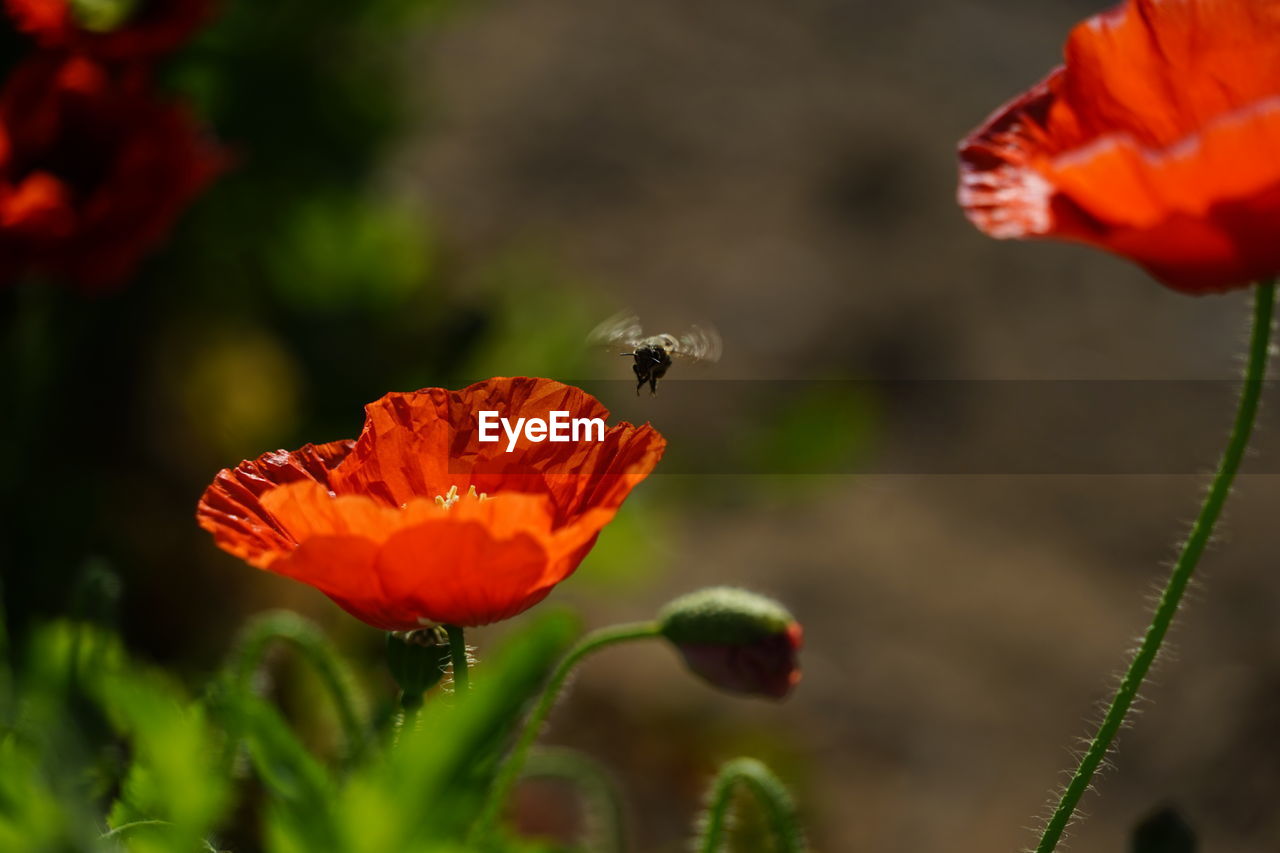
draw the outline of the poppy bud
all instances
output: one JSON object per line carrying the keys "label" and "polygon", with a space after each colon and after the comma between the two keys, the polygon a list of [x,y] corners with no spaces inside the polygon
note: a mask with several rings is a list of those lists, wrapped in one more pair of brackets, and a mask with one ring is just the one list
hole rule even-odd
{"label": "poppy bud", "polygon": [[669,603],[659,615],[660,633],[675,645],[692,671],[713,685],[728,691],[782,699],[801,678],[796,654],[802,645],[802,627],[786,609],[771,599],[740,589],[725,587],[713,587],[683,596]]}
{"label": "poppy bud", "polygon": [[402,705],[407,708],[415,708],[422,704],[422,695],[440,681],[450,660],[450,653],[447,639],[441,628],[429,628],[421,630],[408,632],[387,632],[387,656],[389,668],[397,684],[403,692]]}

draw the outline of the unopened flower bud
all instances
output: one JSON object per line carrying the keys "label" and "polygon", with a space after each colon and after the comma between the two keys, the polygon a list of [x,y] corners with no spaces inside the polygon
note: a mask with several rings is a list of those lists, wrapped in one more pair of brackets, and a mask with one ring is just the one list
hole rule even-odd
{"label": "unopened flower bud", "polygon": [[411,632],[388,632],[387,637],[387,655],[388,665],[394,679],[403,692],[402,704],[406,707],[416,707],[421,704],[423,694],[441,680],[450,659],[448,643],[442,629],[433,627]]}
{"label": "unopened flower bud", "polygon": [[675,645],[692,671],[713,685],[732,692],[776,698],[784,698],[801,678],[797,656],[802,643],[802,627],[783,606],[769,598],[736,588],[714,587],[683,596],[669,603],[659,615],[660,633]]}

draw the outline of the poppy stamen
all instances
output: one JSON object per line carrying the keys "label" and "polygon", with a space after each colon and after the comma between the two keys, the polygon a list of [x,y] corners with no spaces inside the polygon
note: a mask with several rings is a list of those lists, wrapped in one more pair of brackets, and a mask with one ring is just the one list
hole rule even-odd
{"label": "poppy stamen", "polygon": [[[437,495],[434,500],[438,505],[447,510],[461,500],[463,496],[458,493],[458,487],[452,484],[450,488],[444,495]],[[465,496],[474,498],[478,501],[482,502],[490,499],[487,493],[477,493],[476,486],[470,485]]]}

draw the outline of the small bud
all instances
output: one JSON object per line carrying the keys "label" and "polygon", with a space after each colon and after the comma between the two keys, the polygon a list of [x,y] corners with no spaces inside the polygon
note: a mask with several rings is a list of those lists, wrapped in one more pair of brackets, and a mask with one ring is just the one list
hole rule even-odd
{"label": "small bud", "polygon": [[797,655],[802,643],[802,627],[786,609],[771,599],[736,588],[717,587],[705,589],[679,598],[667,605],[659,615],[660,633],[676,646],[692,671],[713,685],[728,691],[777,698],[784,698],[801,678]]}
{"label": "small bud", "polygon": [[391,674],[402,691],[402,705],[407,708],[415,708],[422,704],[422,695],[440,681],[450,660],[448,641],[442,628],[433,627],[409,632],[392,632],[387,634],[387,659]]}

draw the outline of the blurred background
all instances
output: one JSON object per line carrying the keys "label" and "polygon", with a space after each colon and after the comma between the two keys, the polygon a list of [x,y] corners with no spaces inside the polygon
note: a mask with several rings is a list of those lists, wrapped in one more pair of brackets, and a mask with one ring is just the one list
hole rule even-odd
{"label": "blurred background", "polygon": [[[712,693],[659,647],[622,648],[588,664],[545,738],[599,755],[628,792],[635,850],[681,851],[704,784],[721,760],[746,752],[770,762],[794,789],[816,850],[888,852],[1020,850],[1123,663],[1224,440],[1249,308],[1247,293],[1197,299],[1167,291],[1124,262],[1067,245],[996,243],[968,226],[954,203],[956,141],[1054,65],[1069,27],[1104,4],[1085,2],[798,0],[794,2],[515,0],[461,3],[224,0],[219,16],[165,66],[164,86],[190,102],[236,159],[125,287],[89,296],[52,281],[27,281],[0,291],[5,373],[0,454],[3,592],[16,644],[37,620],[71,612],[116,620],[131,649],[197,683],[217,666],[246,615],[285,605],[317,619],[378,691],[391,692],[378,636],[308,588],[252,570],[218,550],[192,520],[197,498],[218,469],[271,449],[358,435],[363,405],[390,390],[462,385],[492,375],[543,375],[591,385],[618,417],[650,419],[672,439],[672,458],[635,493],[578,573],[551,598],[582,610],[587,625],[646,618],[673,596],[714,582],[742,585],[779,597],[805,625],[804,682],[786,703],[746,702]],[[1203,574],[1133,729],[1074,833],[1073,850],[1125,851],[1130,828],[1158,806],[1176,804],[1210,850],[1273,851],[1280,840],[1280,632],[1275,520],[1280,449],[1269,420]],[[634,398],[625,361],[592,353],[581,342],[596,321],[630,306],[656,331],[712,322],[725,337],[725,360],[713,368],[674,370],[658,398]],[[332,727],[312,676],[286,663],[274,690],[319,751],[332,745]],[[548,784],[524,790],[522,815],[529,832],[565,833],[575,818],[563,792]],[[1158,388],[1160,416],[1114,417],[1131,390]],[[1128,460],[1177,432],[1176,452],[1135,468]],[[714,467],[680,462],[728,446]],[[476,634],[479,660],[503,625]]]}

